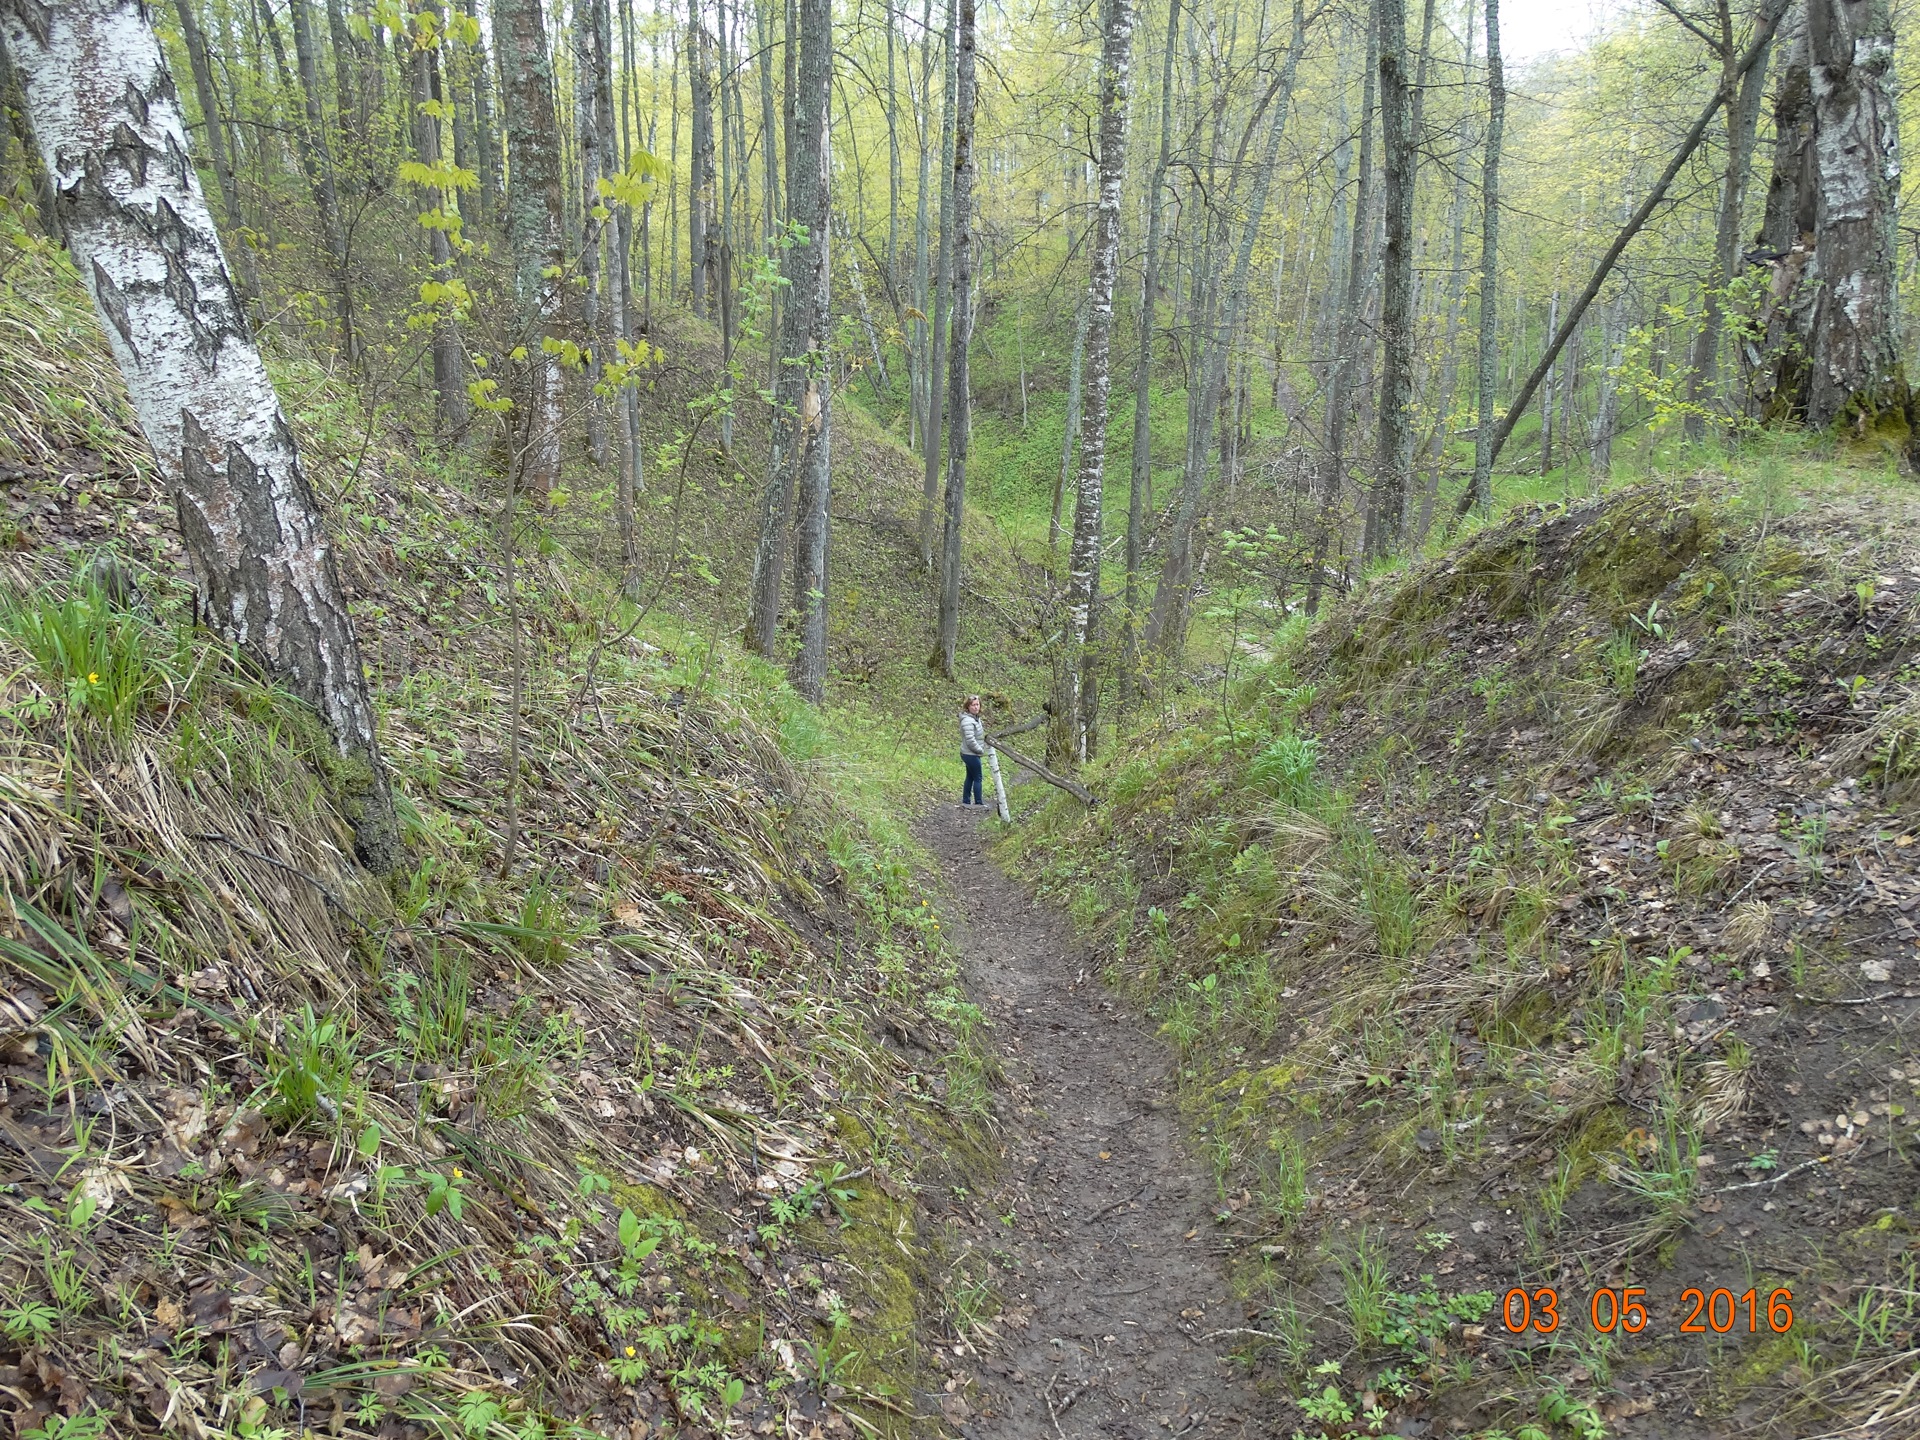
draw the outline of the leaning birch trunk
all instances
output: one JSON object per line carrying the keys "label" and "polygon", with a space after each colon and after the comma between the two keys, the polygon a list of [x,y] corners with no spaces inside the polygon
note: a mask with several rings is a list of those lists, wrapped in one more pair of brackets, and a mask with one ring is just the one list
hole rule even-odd
{"label": "leaning birch trunk", "polygon": [[831,0],[799,0],[800,38],[794,132],[795,147],[789,168],[790,218],[806,227],[807,241],[792,252],[800,258],[795,276],[793,308],[802,312],[807,328],[799,419],[800,471],[794,585],[800,644],[790,671],[797,692],[816,704],[823,701],[827,668],[831,450],[830,323],[830,110],[833,64]]}
{"label": "leaning birch trunk", "polygon": [[0,6],[0,30],[22,77],[29,116],[55,187],[71,254],[103,320],[137,417],[174,496],[203,624],[239,645],[269,676],[318,711],[338,747],[336,784],[365,865],[391,871],[400,849],[393,802],[377,741],[375,716],[344,595],[297,448],[244,316],[189,151],[184,118],[144,7],[129,0],[71,0],[56,7]]}
{"label": "leaning birch trunk", "polygon": [[1086,758],[1096,674],[1087,640],[1098,593],[1101,557],[1104,466],[1111,391],[1111,352],[1130,90],[1131,45],[1134,21],[1130,0],[1108,0],[1101,68],[1099,202],[1093,229],[1090,285],[1085,306],[1085,393],[1079,440],[1080,460],[1068,571],[1066,634],[1058,650],[1048,743],[1049,759],[1067,765]]}
{"label": "leaning birch trunk", "polygon": [[970,351],[975,308],[972,302],[974,252],[973,215],[974,155],[973,151],[976,98],[976,0],[955,0],[954,49],[953,197],[952,292],[954,297],[948,399],[948,449],[943,521],[937,641],[931,664],[944,678],[953,679],[960,616],[962,525],[971,422]]}

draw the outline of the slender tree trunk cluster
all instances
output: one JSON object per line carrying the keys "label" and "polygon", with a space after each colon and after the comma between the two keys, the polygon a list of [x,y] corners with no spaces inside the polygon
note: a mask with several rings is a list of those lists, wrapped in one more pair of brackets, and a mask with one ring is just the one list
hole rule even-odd
{"label": "slender tree trunk cluster", "polygon": [[[1585,97],[1575,61],[1515,69],[1532,100],[1509,115],[1499,0],[1389,0],[1333,11],[1214,0],[1104,0],[1082,36],[1048,30],[1050,78],[1027,86],[1037,16],[997,15],[984,33],[974,0],[883,7],[804,0],[417,0],[383,12],[360,0],[172,0],[185,89],[174,107],[226,227],[233,343],[266,322],[303,345],[332,345],[376,403],[418,404],[416,431],[504,471],[510,510],[585,480],[628,595],[637,596],[643,544],[642,388],[712,335],[722,358],[697,415],[660,417],[675,453],[739,474],[736,425],[772,416],[745,552],[745,640],[816,701],[828,691],[835,406],[868,408],[912,453],[905,530],[930,592],[932,670],[951,680],[996,661],[967,642],[970,470],[984,453],[1026,462],[1000,425],[1036,414],[1065,425],[1032,474],[993,474],[995,497],[1032,486],[1034,613],[1049,615],[1049,759],[1065,769],[1093,755],[1104,714],[1123,718],[1183,665],[1194,620],[1238,614],[1252,582],[1271,617],[1306,608],[1425,538],[1437,507],[1491,515],[1502,474],[1606,473],[1620,434],[1667,422],[1696,441],[1750,419],[1803,423],[1875,449],[1915,450],[1916,407],[1901,348],[1894,14],[1888,0],[1673,0],[1617,43],[1688,78],[1671,94],[1633,74],[1619,144],[1577,166],[1536,163],[1553,116],[1593,107],[1606,47],[1592,50]],[[1,0],[12,20],[0,88],[13,141],[48,157],[23,172],[53,233],[81,224],[73,159],[36,134],[56,88],[37,56],[68,9]],[[1153,133],[1145,164],[1128,167],[1134,28],[1164,39],[1138,100]],[[149,364],[124,279],[106,264],[89,282],[133,363]],[[1751,170],[1771,102],[1773,168],[1754,245]],[[703,323],[653,346],[656,270],[663,298]],[[181,495],[208,493],[195,442],[178,441]],[[306,683],[350,750],[372,732]],[[465,438],[493,413],[505,414],[505,461]],[[1116,365],[1132,384],[1130,421],[1109,446]],[[1109,462],[1127,466],[1124,537],[1107,477]],[[264,474],[298,468],[284,454],[244,450]],[[98,0],[71,13],[119,17]]]}
{"label": "slender tree trunk cluster", "polygon": [[746,635],[748,647],[772,659],[780,653],[785,552],[790,529],[794,533],[793,605],[800,641],[791,666],[796,688],[815,701],[823,696],[827,669],[827,572],[830,532],[831,388],[828,350],[830,314],[830,114],[833,43],[829,0],[799,0],[800,39],[793,96],[793,143],[787,154],[788,221],[800,228],[782,257],[787,296],[781,312],[772,447],[759,509]]}

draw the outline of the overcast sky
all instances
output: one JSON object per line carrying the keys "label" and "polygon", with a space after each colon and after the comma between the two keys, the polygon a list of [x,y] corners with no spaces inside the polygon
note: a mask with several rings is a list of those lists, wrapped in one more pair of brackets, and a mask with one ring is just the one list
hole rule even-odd
{"label": "overcast sky", "polygon": [[1556,50],[1574,50],[1589,37],[1601,21],[1630,9],[1629,0],[1504,0],[1500,7],[1503,58],[1520,63]]}

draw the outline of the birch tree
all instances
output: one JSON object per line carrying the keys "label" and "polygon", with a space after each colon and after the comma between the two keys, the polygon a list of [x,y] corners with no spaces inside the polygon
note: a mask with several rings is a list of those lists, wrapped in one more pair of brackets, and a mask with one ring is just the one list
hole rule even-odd
{"label": "birch tree", "polygon": [[1091,276],[1085,304],[1084,391],[1072,540],[1069,553],[1065,632],[1057,652],[1048,742],[1049,756],[1066,763],[1087,758],[1094,715],[1097,676],[1089,636],[1098,596],[1101,560],[1104,469],[1111,389],[1111,355],[1126,150],[1134,14],[1129,0],[1108,0],[1104,22],[1100,80],[1099,201],[1091,237]]}
{"label": "birch tree", "polygon": [[954,679],[960,615],[963,516],[971,419],[970,350],[973,329],[974,203],[974,124],[977,99],[976,60],[976,0],[953,0],[954,117],[953,121],[951,286],[954,299],[948,387],[948,439],[936,646],[929,663],[943,678]]}
{"label": "birch tree", "polygon": [[1784,121],[1777,129],[1774,190],[1769,199],[1769,228],[1781,248],[1774,263],[1773,309],[1786,314],[1791,343],[1780,345],[1772,398],[1774,413],[1803,419],[1808,426],[1914,450],[1914,399],[1902,364],[1896,320],[1896,205],[1899,178],[1898,117],[1892,89],[1893,29],[1887,0],[1806,0],[1804,45],[1795,45],[1791,71],[1782,82]]}
{"label": "birch tree", "polygon": [[387,872],[398,859],[399,834],[356,638],[328,540],[293,438],[243,313],[190,153],[185,120],[144,7],[133,0],[70,0],[53,8],[31,4],[0,6],[0,32],[21,73],[28,114],[57,194],[59,214],[76,268],[93,298],[143,431],[173,495],[202,623],[237,644],[263,671],[318,712],[338,749],[336,782],[363,864]]}

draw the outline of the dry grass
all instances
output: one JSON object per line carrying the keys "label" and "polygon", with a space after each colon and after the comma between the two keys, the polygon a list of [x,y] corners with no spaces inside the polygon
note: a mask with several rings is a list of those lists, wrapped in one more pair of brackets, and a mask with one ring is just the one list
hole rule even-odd
{"label": "dry grass", "polygon": [[[915,1235],[914,1137],[959,1134],[973,1097],[948,1105],[948,1055],[912,1065],[879,1042],[890,1022],[964,1057],[945,950],[905,873],[774,741],[765,675],[656,631],[607,648],[584,683],[614,604],[605,581],[552,552],[528,563],[517,859],[502,865],[510,646],[486,587],[497,575],[487,519],[470,497],[388,456],[353,496],[359,527],[345,546],[415,867],[391,888],[359,872],[329,790],[330,749],[306,715],[192,630],[175,576],[144,570],[131,644],[153,644],[165,671],[116,729],[90,709],[87,677],[55,672],[0,628],[1,1118],[19,1162],[0,1194],[0,1316],[26,1328],[2,1342],[30,1425],[54,1408],[197,1437],[306,1422],[353,1436],[396,1424],[506,1436],[540,1422],[667,1423],[693,1435],[725,1376],[746,1381],[745,1416],[782,1424],[797,1378],[782,1359],[824,1342],[818,1322],[781,1307],[800,1266],[876,1313],[846,1384],[876,1394],[908,1383],[925,1276],[893,1259],[833,1270],[870,1235]],[[124,478],[139,448],[114,418],[117,387],[67,285],[0,293],[0,322],[35,359],[0,376],[0,455],[36,464],[86,446]],[[77,556],[58,550],[9,558],[0,586],[18,609],[64,592]],[[870,1172],[852,1216],[829,1226],[796,1197],[832,1165]],[[624,1208],[660,1243],[622,1293]],[[172,1343],[127,1359],[127,1338],[165,1332]],[[46,403],[60,386],[77,401],[72,429]],[[42,1335],[18,1317],[31,1305],[56,1314]]]}

